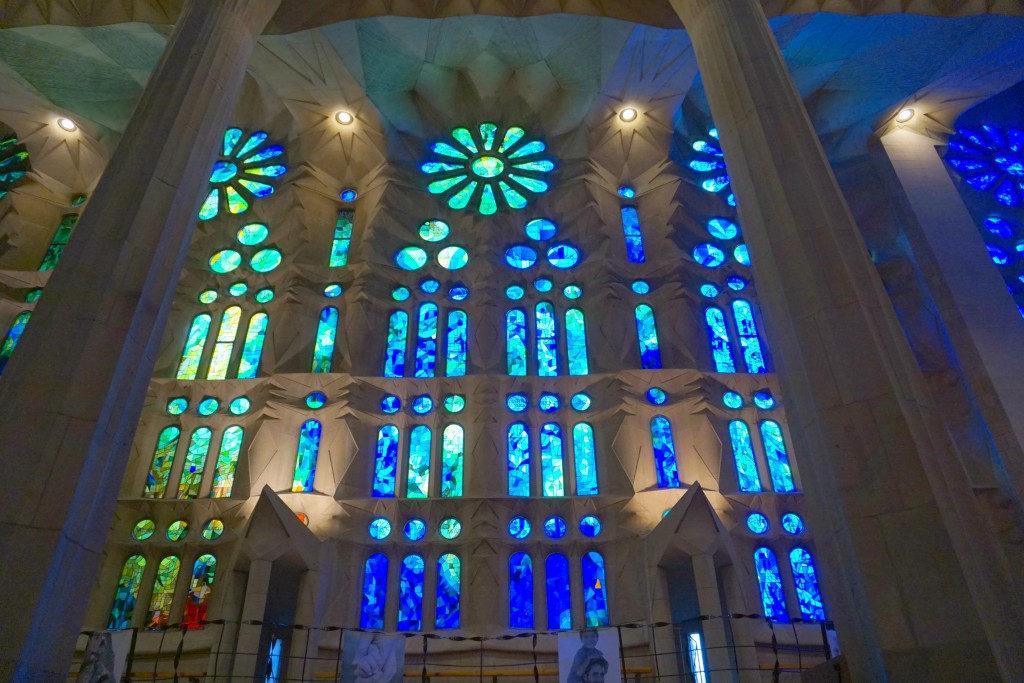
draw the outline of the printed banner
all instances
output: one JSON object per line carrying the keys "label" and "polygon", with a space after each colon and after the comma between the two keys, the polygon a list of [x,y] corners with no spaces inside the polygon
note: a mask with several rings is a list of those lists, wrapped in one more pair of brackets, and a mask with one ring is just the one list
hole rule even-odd
{"label": "printed banner", "polygon": [[619,638],[617,629],[587,629],[577,632],[567,632],[559,634],[558,641],[559,683],[622,683],[622,678],[619,653]]}

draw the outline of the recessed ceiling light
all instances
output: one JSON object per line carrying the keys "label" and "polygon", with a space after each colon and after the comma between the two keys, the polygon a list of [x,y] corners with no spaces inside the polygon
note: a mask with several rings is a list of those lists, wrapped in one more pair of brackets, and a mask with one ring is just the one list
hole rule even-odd
{"label": "recessed ceiling light", "polygon": [[619,116],[620,119],[625,122],[630,122],[634,121],[638,117],[638,113],[636,109],[631,107],[628,107],[620,111]]}
{"label": "recessed ceiling light", "polygon": [[900,123],[905,123],[914,117],[915,113],[914,109],[910,108],[903,108],[896,116],[896,121]]}
{"label": "recessed ceiling light", "polygon": [[335,115],[336,120],[341,124],[346,125],[351,124],[354,120],[354,116],[350,112],[342,110],[343,111],[338,111]]}
{"label": "recessed ceiling light", "polygon": [[56,122],[59,127],[64,130],[68,132],[75,132],[78,128],[77,124],[72,120],[68,118],[64,117],[59,117]]}

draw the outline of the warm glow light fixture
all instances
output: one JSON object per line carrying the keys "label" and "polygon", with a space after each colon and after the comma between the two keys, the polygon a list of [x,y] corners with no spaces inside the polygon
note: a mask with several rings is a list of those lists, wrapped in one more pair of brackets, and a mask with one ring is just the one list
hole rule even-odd
{"label": "warm glow light fixture", "polygon": [[353,115],[347,111],[341,110],[336,113],[335,116],[336,119],[340,124],[345,125],[351,124],[354,120]]}
{"label": "warm glow light fixture", "polygon": [[619,113],[619,118],[623,121],[628,123],[633,121],[637,118],[638,114],[637,109],[630,107],[622,109]]}
{"label": "warm glow light fixture", "polygon": [[910,108],[904,108],[896,115],[895,120],[899,123],[905,123],[914,117],[915,113],[914,109]]}
{"label": "warm glow light fixture", "polygon": [[56,122],[59,127],[64,130],[68,132],[75,132],[78,128],[77,124],[72,120],[68,118],[64,117],[59,117]]}

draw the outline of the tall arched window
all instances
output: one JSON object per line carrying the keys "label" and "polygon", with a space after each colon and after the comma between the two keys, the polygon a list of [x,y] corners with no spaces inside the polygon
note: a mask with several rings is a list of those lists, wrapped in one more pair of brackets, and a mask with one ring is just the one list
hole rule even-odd
{"label": "tall arched window", "polygon": [[395,495],[398,460],[398,449],[399,431],[397,427],[389,424],[381,427],[378,433],[375,462],[373,493],[373,497],[394,497]]}
{"label": "tall arched window", "polygon": [[460,628],[461,570],[461,562],[459,557],[451,553],[447,553],[440,556],[437,563],[437,583],[435,628],[440,629]]}
{"label": "tall arched window", "polygon": [[233,306],[226,309],[223,314],[207,374],[207,380],[222,380],[226,378],[229,364],[241,317],[241,307]]}
{"label": "tall arched window", "polygon": [[414,554],[406,557],[402,563],[400,573],[400,580],[397,631],[417,631],[422,629],[422,605],[425,563],[421,556]]}
{"label": "tall arched window", "polygon": [[429,496],[430,465],[431,455],[432,433],[430,428],[424,425],[415,425],[409,433],[409,452],[407,486],[407,498],[425,498]]}
{"label": "tall arched window", "polygon": [[642,232],[637,210],[634,206],[625,206],[621,208],[622,223],[627,252],[627,257],[630,263],[645,263],[645,256]]}
{"label": "tall arched window", "polygon": [[31,311],[23,311],[16,316],[0,348],[0,373],[2,373],[20,339],[31,316]]}
{"label": "tall arched window", "polygon": [[200,427],[193,432],[185,458],[178,490],[178,498],[185,499],[193,499],[198,497],[208,455],[213,430],[207,427]]}
{"label": "tall arched window", "polygon": [[536,307],[535,317],[536,327],[537,357],[538,376],[547,377],[557,376],[558,372],[557,345],[557,326],[553,305],[549,302],[539,302]]}
{"label": "tall arched window", "polygon": [[315,343],[311,372],[316,373],[330,373],[336,337],[338,320],[338,311],[335,307],[327,306],[320,313]]}
{"label": "tall arched window", "polygon": [[716,372],[723,373],[735,373],[736,369],[732,354],[731,345],[723,313],[719,308],[710,307],[706,310],[705,315]]}
{"label": "tall arched window", "polygon": [[797,596],[802,618],[807,621],[824,621],[826,617],[816,575],[814,561],[809,551],[797,546],[790,551],[789,556]]}
{"label": "tall arched window", "polygon": [[459,497],[463,495],[464,465],[464,430],[459,424],[451,424],[445,427],[443,434],[442,453],[441,497]]}
{"label": "tall arched window", "polygon": [[792,492],[796,490],[790,466],[786,447],[781,429],[777,421],[767,420],[761,423],[760,429],[767,459],[770,474],[775,491],[781,493]]}
{"label": "tall arched window", "polygon": [[527,328],[525,312],[521,309],[512,309],[506,315],[506,340],[507,362],[507,372],[509,376],[527,376]]}
{"label": "tall arched window", "polygon": [[354,212],[350,210],[339,210],[335,228],[332,250],[329,261],[329,267],[339,267],[347,265],[353,228]]}
{"label": "tall arched window", "polygon": [[569,375],[580,376],[589,374],[589,367],[584,314],[580,309],[571,308],[566,311],[565,317],[566,344],[568,360]]}
{"label": "tall arched window", "polygon": [[463,310],[451,310],[448,315],[447,321],[446,358],[446,376],[451,377],[462,376],[466,375],[468,339],[468,316]]}
{"label": "tall arched window", "polygon": [[203,622],[207,621],[208,611],[216,570],[217,561],[214,555],[204,554],[199,556],[193,564],[182,623],[183,628],[192,629],[198,629],[203,628]]}
{"label": "tall arched window", "polygon": [[542,478],[542,490],[544,496],[565,496],[563,457],[563,447],[561,430],[559,425],[555,423],[547,423],[542,425],[540,439]]}
{"label": "tall arched window", "polygon": [[292,492],[309,492],[313,491],[317,461],[322,429],[321,423],[315,420],[308,420],[301,426],[298,443],[295,470],[292,487]]}
{"label": "tall arched window", "polygon": [[743,422],[737,420],[729,423],[729,430],[738,477],[739,487],[742,492],[758,492],[762,491],[755,455],[753,450],[748,426]]}
{"label": "tall arched window", "polygon": [[62,254],[79,219],[79,214],[73,213],[62,215],[61,221],[42,260],[38,269],[40,271],[49,271],[53,269],[58,262]]}
{"label": "tall arched window", "polygon": [[192,380],[196,379],[212,320],[211,316],[206,313],[201,313],[194,318],[190,327],[180,363],[175,377],[180,380]]}
{"label": "tall arched window", "polygon": [[437,352],[437,338],[438,308],[435,304],[427,302],[420,305],[418,318],[417,341],[414,377],[419,378],[434,378]]}
{"label": "tall arched window", "polygon": [[388,560],[385,555],[378,553],[368,558],[364,566],[360,628],[380,630],[384,628],[385,618],[386,594],[388,567]]}
{"label": "tall arched window", "polygon": [[384,377],[397,378],[403,377],[405,372],[409,316],[405,311],[393,311],[389,319],[389,324],[384,372]]}
{"label": "tall arched window", "polygon": [[752,309],[750,304],[743,300],[735,300],[732,305],[745,365],[748,373],[757,374],[767,373],[766,363],[763,356],[762,347]]}
{"label": "tall arched window", "polygon": [[235,425],[227,427],[222,436],[211,492],[211,498],[231,497],[239,454],[245,432],[240,426]]}
{"label": "tall arched window", "polygon": [[599,494],[594,436],[592,427],[587,423],[579,423],[573,426],[573,442],[576,488],[576,495],[595,495]]}
{"label": "tall arched window", "polygon": [[146,560],[140,555],[135,554],[129,557],[124,564],[120,573],[106,629],[115,630],[131,629],[133,614],[146,565]]}
{"label": "tall arched window", "polygon": [[660,488],[675,488],[680,486],[680,482],[672,429],[669,420],[663,416],[655,416],[651,421],[651,432],[658,486]]}
{"label": "tall arched window", "polygon": [[533,575],[531,558],[526,553],[518,552],[511,556],[509,563],[509,602],[510,628],[532,629],[534,624],[533,609]]}
{"label": "tall arched window", "polygon": [[159,629],[165,627],[169,622],[170,611],[172,606],[175,588],[181,563],[179,558],[173,555],[165,557],[159,564],[153,587],[145,629]]}
{"label": "tall arched window", "polygon": [[599,553],[591,551],[586,553],[582,559],[583,588],[585,613],[585,627],[601,627],[610,625],[609,618],[605,566],[603,558]]}
{"label": "tall arched window", "polygon": [[151,466],[149,470],[143,494],[144,498],[155,498],[162,497],[165,493],[180,434],[180,428],[172,425],[165,428],[158,437]]}
{"label": "tall arched window", "polygon": [[571,592],[568,559],[563,555],[556,552],[548,556],[545,565],[545,575],[548,628],[554,630],[566,630],[572,628],[571,605]]}
{"label": "tall arched window", "polygon": [[765,617],[771,621],[784,623],[789,621],[786,609],[781,577],[779,567],[774,553],[766,547],[760,547],[754,553],[755,570],[757,574]]}
{"label": "tall arched window", "polygon": [[256,378],[260,362],[269,320],[267,312],[257,312],[250,317],[237,374],[238,379],[251,379]]}
{"label": "tall arched window", "polygon": [[647,369],[660,369],[662,365],[659,342],[653,309],[648,304],[640,304],[635,309],[635,314],[642,368]]}
{"label": "tall arched window", "polygon": [[507,434],[507,443],[509,496],[530,496],[530,461],[528,428],[525,423],[517,422],[509,426]]}

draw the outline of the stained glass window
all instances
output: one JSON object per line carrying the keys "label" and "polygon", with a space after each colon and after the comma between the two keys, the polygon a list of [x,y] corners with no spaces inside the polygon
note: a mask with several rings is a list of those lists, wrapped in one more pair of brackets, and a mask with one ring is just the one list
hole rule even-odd
{"label": "stained glass window", "polygon": [[211,519],[204,523],[201,532],[201,534],[205,540],[215,540],[223,534],[224,530],[224,523],[218,519]]}
{"label": "stained glass window", "polygon": [[369,557],[364,565],[360,627],[366,629],[374,629],[379,630],[384,628],[388,566],[388,560],[385,555],[378,553]]}
{"label": "stained glass window", "polygon": [[642,231],[636,207],[624,206],[621,210],[623,231],[624,233],[628,260],[632,263],[645,263],[645,256]]}
{"label": "stained glass window", "polygon": [[506,335],[507,371],[509,376],[525,376],[527,372],[527,328],[525,312],[521,309],[512,309],[506,315]]}
{"label": "stained glass window", "polygon": [[321,423],[315,420],[308,420],[302,426],[300,430],[292,488],[292,492],[309,492],[313,491],[317,460],[322,430]]}
{"label": "stained glass window", "polygon": [[403,377],[405,372],[409,315],[403,311],[393,311],[389,320],[389,324],[384,372],[384,377],[399,378]]}
{"label": "stained glass window", "polygon": [[563,450],[561,429],[556,423],[547,423],[542,426],[540,437],[542,477],[542,490],[544,496],[565,496],[563,465]]}
{"label": "stained glass window", "polygon": [[232,492],[236,468],[244,433],[240,426],[232,425],[225,430],[222,437],[212,485],[211,496],[215,498],[229,497]]}
{"label": "stained glass window", "polygon": [[459,310],[453,310],[448,313],[447,331],[446,376],[451,377],[462,376],[466,375],[468,335],[468,318],[466,312]]}
{"label": "stained glass window", "polygon": [[338,322],[338,309],[329,306],[324,308],[320,313],[317,331],[311,373],[329,373],[331,368]]}
{"label": "stained glass window", "polygon": [[423,539],[426,535],[427,527],[426,522],[418,518],[413,518],[408,521],[404,528],[404,536],[410,541],[416,542]]}
{"label": "stained glass window", "polygon": [[582,564],[585,624],[586,627],[601,627],[610,625],[609,617],[604,558],[598,553],[591,551],[585,554],[582,559]]}
{"label": "stained glass window", "polygon": [[231,358],[234,342],[236,338],[241,316],[241,308],[235,305],[224,310],[207,374],[207,380],[221,380],[226,378],[229,363]]}
{"label": "stained glass window", "polygon": [[979,129],[960,128],[948,143],[946,160],[961,176],[966,184],[973,189],[984,192],[991,192],[999,203],[1011,207],[1020,206],[1024,200],[1024,158],[1021,154],[1024,149],[1024,131],[1014,128],[1001,129],[984,123]]}
{"label": "stained glass window", "polygon": [[807,550],[798,547],[790,550],[789,557],[797,596],[802,618],[806,621],[824,621],[826,617],[816,576],[814,560]]}
{"label": "stained glass window", "polygon": [[345,209],[339,210],[334,233],[334,240],[329,262],[329,267],[339,267],[347,265],[352,235],[354,215],[354,211]]}
{"label": "stained glass window", "polygon": [[409,433],[409,453],[407,485],[407,498],[426,498],[429,494],[429,480],[432,433],[430,428],[424,425],[415,425]]}
{"label": "stained glass window", "polygon": [[775,491],[781,493],[796,491],[793,479],[784,438],[779,424],[771,420],[762,421],[760,428],[770,473]]}
{"label": "stained glass window", "polygon": [[509,564],[509,602],[510,628],[532,629],[534,624],[533,611],[533,575],[531,558],[523,552],[517,552],[510,557]]}
{"label": "stained glass window", "polygon": [[642,369],[660,369],[662,364],[658,337],[653,309],[648,304],[640,304],[635,309],[635,315],[641,359]]}
{"label": "stained glass window", "polygon": [[399,429],[394,425],[384,425],[378,432],[376,452],[373,491],[373,497],[394,497],[395,493],[398,461],[398,451]]}
{"label": "stained glass window", "polygon": [[781,518],[781,523],[784,530],[790,534],[800,534],[804,529],[804,523],[800,516],[794,513],[784,513]]}
{"label": "stained glass window", "polygon": [[675,488],[680,486],[673,435],[671,425],[668,419],[663,416],[655,416],[651,421],[651,433],[658,484],[658,488]]}
{"label": "stained glass window", "polygon": [[437,351],[437,336],[438,308],[435,303],[422,303],[419,309],[417,336],[417,344],[415,362],[415,371],[414,376],[418,378],[425,378],[434,377]]}
{"label": "stained glass window", "polygon": [[525,423],[519,422],[512,424],[508,430],[508,462],[509,496],[530,496],[530,469],[529,436],[528,429]]}
{"label": "stained glass window", "polygon": [[462,496],[464,475],[463,470],[464,448],[464,430],[459,424],[449,424],[443,431],[441,497],[457,497]]}
{"label": "stained glass window", "polygon": [[206,313],[201,313],[194,318],[190,327],[181,360],[175,377],[180,380],[192,380],[196,378],[212,320],[211,316]]}
{"label": "stained glass window", "polygon": [[274,192],[274,187],[266,181],[279,177],[287,172],[287,167],[281,164],[265,164],[270,160],[282,155],[284,150],[280,145],[266,145],[270,135],[261,131],[252,132],[242,142],[243,134],[239,128],[230,128],[225,132],[222,156],[215,163],[209,180],[213,186],[203,203],[199,215],[200,220],[208,220],[218,215],[224,207],[230,214],[239,214],[249,210],[251,200],[268,196]]}
{"label": "stained glass window", "polygon": [[68,242],[72,232],[79,218],[78,214],[70,213],[63,216],[54,236],[39,266],[39,271],[49,271],[54,268],[61,256]]}
{"label": "stained glass window", "polygon": [[536,330],[537,352],[538,376],[547,377],[556,377],[558,373],[556,320],[553,305],[549,302],[539,302],[536,307]]}
{"label": "stained glass window", "polygon": [[589,368],[584,314],[580,309],[570,308],[565,312],[566,343],[569,373],[571,375],[589,375]]}
{"label": "stained glass window", "polygon": [[437,565],[437,592],[435,628],[440,629],[460,628],[461,560],[455,554],[447,553],[440,556]]}
{"label": "stained glass window", "polygon": [[203,628],[203,624],[207,619],[207,614],[216,570],[217,560],[213,555],[203,554],[197,558],[193,565],[190,585],[188,590],[182,624],[183,628],[195,629]]}
{"label": "stained glass window", "polygon": [[731,345],[723,313],[719,308],[711,307],[706,310],[705,315],[716,371],[722,373],[732,373],[736,372],[735,364],[732,355]]}
{"label": "stained glass window", "polygon": [[755,456],[752,446],[749,430],[745,423],[737,420],[729,423],[729,430],[738,477],[740,491],[747,492],[758,492],[762,490]]}
{"label": "stained glass window", "polygon": [[739,334],[740,344],[745,364],[749,373],[756,374],[766,373],[767,370],[753,312],[749,303],[743,300],[735,300],[733,304],[733,309]]}
{"label": "stained glass window", "polygon": [[151,498],[162,497],[166,491],[168,480],[180,434],[180,428],[172,425],[163,429],[158,437],[151,466],[147,475],[147,479],[142,497]]}
{"label": "stained glass window", "polygon": [[576,486],[576,495],[595,495],[599,493],[598,487],[596,458],[593,429],[588,423],[579,423],[573,426],[573,440]]}
{"label": "stained glass window", "polygon": [[762,603],[765,617],[771,621],[785,623],[789,621],[786,609],[781,577],[779,567],[774,553],[766,547],[761,547],[754,552],[754,562],[759,584]]}
{"label": "stained glass window", "polygon": [[185,457],[178,490],[178,498],[185,499],[193,499],[198,497],[210,445],[212,430],[207,427],[200,427],[193,432]]}
{"label": "stained glass window", "polygon": [[133,614],[146,565],[146,560],[140,555],[132,555],[125,562],[120,573],[106,629],[115,630],[121,630],[131,628]]}
{"label": "stained glass window", "polygon": [[15,318],[0,348],[0,373],[2,373],[22,335],[31,315],[31,311],[25,311],[18,314]]}
{"label": "stained glass window", "polygon": [[752,532],[759,535],[767,533],[769,526],[769,522],[766,516],[760,513],[752,512],[747,516],[746,523],[747,528]]}
{"label": "stained glass window", "polygon": [[166,556],[159,564],[154,582],[147,620],[146,629],[159,629],[165,627],[168,623],[176,584],[181,563],[179,558],[175,556]]}
{"label": "stained glass window", "polygon": [[422,627],[422,606],[425,562],[422,557],[414,554],[406,557],[401,564],[397,630],[402,631],[419,631]]}
{"label": "stained glass window", "polygon": [[568,559],[563,555],[558,553],[552,553],[545,561],[545,576],[548,628],[554,630],[564,630],[572,628],[570,580]]}
{"label": "stained glass window", "polygon": [[439,535],[446,540],[452,540],[458,537],[461,533],[462,529],[462,525],[456,518],[449,517],[442,520],[439,525]]}
{"label": "stained glass window", "polygon": [[149,519],[142,519],[136,523],[132,531],[132,536],[135,540],[144,541],[151,537],[155,531],[155,524],[153,520]]}
{"label": "stained glass window", "polygon": [[257,312],[251,316],[246,333],[237,375],[239,379],[254,379],[257,375],[269,319],[267,314],[263,312]]}

